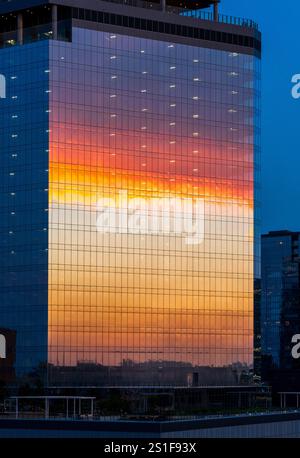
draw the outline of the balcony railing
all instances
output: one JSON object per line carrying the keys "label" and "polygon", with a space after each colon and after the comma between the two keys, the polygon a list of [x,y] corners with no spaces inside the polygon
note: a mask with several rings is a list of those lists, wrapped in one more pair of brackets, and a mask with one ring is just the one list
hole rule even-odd
{"label": "balcony railing", "polygon": [[[183,8],[179,8],[175,6],[165,5],[165,13],[173,13],[197,19],[210,21],[214,21],[214,17],[213,13],[209,11],[197,10],[184,10]],[[123,5],[143,8],[150,9],[157,11],[161,11],[162,9],[160,2],[154,1],[153,2],[145,0],[102,0],[111,3],[123,4]],[[252,20],[238,17],[220,14],[218,16],[218,22],[231,25],[235,25],[243,27],[251,28],[257,30],[259,29],[258,24],[253,21]]]}
{"label": "balcony railing", "polygon": [[[231,25],[235,25],[243,27],[250,28],[257,30],[259,30],[259,25],[252,20],[233,16],[223,15],[225,14],[218,14],[218,22],[219,22]],[[179,14],[198,19],[203,20],[214,21],[213,13],[205,11],[197,10],[192,10],[190,11],[184,11]]]}

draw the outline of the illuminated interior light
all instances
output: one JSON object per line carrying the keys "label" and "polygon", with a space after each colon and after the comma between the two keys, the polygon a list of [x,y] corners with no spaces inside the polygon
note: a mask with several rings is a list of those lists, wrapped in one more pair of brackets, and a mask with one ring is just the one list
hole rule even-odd
{"label": "illuminated interior light", "polygon": [[112,94],[111,96],[110,94],[110,98],[116,98],[117,97],[116,94]]}
{"label": "illuminated interior light", "polygon": [[195,63],[198,63],[200,61],[197,59],[193,59],[194,64]]}
{"label": "illuminated interior light", "polygon": [[198,114],[194,114],[193,117],[195,119],[199,118],[199,115]]}
{"label": "illuminated interior light", "polygon": [[142,73],[143,75],[148,74],[148,71],[143,71]]}
{"label": "illuminated interior light", "polygon": [[170,66],[170,70],[172,70],[176,69],[176,66]]}
{"label": "illuminated interior light", "polygon": [[112,35],[111,34],[110,39],[115,39],[116,37],[116,35]]}
{"label": "illuminated interior light", "polygon": [[112,74],[111,79],[117,79],[117,75],[113,75]]}
{"label": "illuminated interior light", "polygon": [[171,106],[172,108],[177,106],[176,105],[175,103],[172,104],[170,104],[170,108]]}
{"label": "illuminated interior light", "polygon": [[169,123],[170,126],[175,126],[177,124],[174,122]]}
{"label": "illuminated interior light", "polygon": [[167,48],[174,48],[174,45],[172,44],[167,46],[169,47]]}
{"label": "illuminated interior light", "polygon": [[114,55],[112,56],[110,56],[111,61],[112,60],[116,59],[116,56]]}
{"label": "illuminated interior light", "polygon": [[233,71],[234,72],[230,72],[229,75],[230,76],[238,76],[238,73]]}
{"label": "illuminated interior light", "polygon": [[229,108],[228,113],[237,113],[237,110],[235,109],[230,109]]}
{"label": "illuminated interior light", "polygon": [[173,160],[170,160],[170,163],[175,163],[177,161]]}
{"label": "illuminated interior light", "polygon": [[169,87],[171,88],[175,88],[177,86],[175,84],[171,84]]}
{"label": "illuminated interior light", "polygon": [[171,145],[176,143],[176,141],[172,140],[174,141],[170,141],[169,144],[171,144]]}
{"label": "illuminated interior light", "polygon": [[146,89],[142,89],[141,92],[142,93],[146,93],[148,91]]}
{"label": "illuminated interior light", "polygon": [[193,96],[193,100],[198,100],[200,98],[197,96]]}
{"label": "illuminated interior light", "polygon": [[199,133],[198,132],[194,132],[193,135],[194,137],[195,135],[195,137],[199,135]]}

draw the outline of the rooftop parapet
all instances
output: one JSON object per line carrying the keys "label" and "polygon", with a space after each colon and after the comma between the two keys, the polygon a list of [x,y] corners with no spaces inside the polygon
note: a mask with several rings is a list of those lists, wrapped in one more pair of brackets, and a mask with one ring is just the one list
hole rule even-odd
{"label": "rooftop parapet", "polygon": [[[258,30],[258,25],[252,20],[219,13],[219,8],[220,0],[100,0],[94,0],[93,4],[99,4],[99,8],[102,2],[121,4],[127,6],[149,9],[156,11],[161,11],[164,13],[184,15],[184,16],[206,21],[215,21],[220,23],[245,27]],[[0,0],[0,15],[3,15],[20,11],[37,6],[56,4],[60,6],[78,7],[87,8],[90,0]]]}

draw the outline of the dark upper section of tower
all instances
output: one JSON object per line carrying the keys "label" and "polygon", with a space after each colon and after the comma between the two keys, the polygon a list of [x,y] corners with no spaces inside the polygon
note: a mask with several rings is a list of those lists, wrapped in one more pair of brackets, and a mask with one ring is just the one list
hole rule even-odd
{"label": "dark upper section of tower", "polygon": [[256,24],[251,20],[224,15],[219,12],[219,0],[0,0],[0,48],[24,44],[43,39],[48,39],[72,41],[72,34],[73,26],[86,27],[105,27],[109,26],[117,32],[130,34],[134,28],[136,34],[147,36],[157,40],[169,38],[192,45],[198,45],[231,52],[251,54],[260,57],[261,53],[261,35]]}
{"label": "dark upper section of tower", "polygon": [[[220,3],[220,0],[167,0],[163,3],[170,6],[176,6],[179,8],[196,9],[200,9],[209,8]],[[42,3],[63,3],[61,2],[55,2],[50,0],[41,2],[42,1],[30,0],[0,0],[0,4],[1,12],[8,11],[14,11],[18,9],[29,8],[35,5],[38,5]],[[144,0],[145,3],[154,4],[161,3],[159,0]],[[124,0],[124,4],[130,5],[132,2]],[[81,3],[86,3],[85,1]]]}
{"label": "dark upper section of tower", "polygon": [[[149,8],[153,7],[154,9],[157,5],[161,5],[164,8],[173,8],[193,10],[204,9],[212,7],[214,8],[214,12],[218,12],[218,5],[221,0],[145,0],[141,1],[129,0],[118,1],[112,0],[105,0],[114,3],[122,3],[129,6],[140,6],[141,3],[148,4]],[[8,12],[12,12],[44,4],[53,4],[87,8],[90,0],[17,0],[0,0],[0,14],[4,14]]]}

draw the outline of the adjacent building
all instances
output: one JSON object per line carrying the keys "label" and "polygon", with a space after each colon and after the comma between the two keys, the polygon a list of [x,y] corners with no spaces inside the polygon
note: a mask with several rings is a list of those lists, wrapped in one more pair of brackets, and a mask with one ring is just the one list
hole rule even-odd
{"label": "adjacent building", "polygon": [[134,1],[70,0],[13,0],[0,2],[0,72],[1,76],[0,123],[0,272],[0,326],[16,333],[16,371],[18,378],[36,368],[45,368],[48,385],[162,386],[236,385],[249,378],[253,365],[253,314],[255,263],[259,262],[256,217],[260,146],[260,75],[261,35],[255,22],[219,14],[217,1],[199,0]]}
{"label": "adjacent building", "polygon": [[260,331],[261,337],[261,369],[263,379],[271,384],[275,391],[300,389],[300,365],[299,360],[292,357],[292,337],[300,332],[300,233],[285,230],[270,232],[262,236],[262,272],[260,317],[261,327]]}

